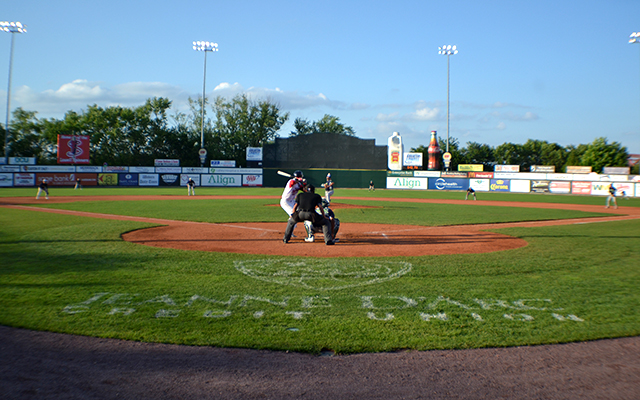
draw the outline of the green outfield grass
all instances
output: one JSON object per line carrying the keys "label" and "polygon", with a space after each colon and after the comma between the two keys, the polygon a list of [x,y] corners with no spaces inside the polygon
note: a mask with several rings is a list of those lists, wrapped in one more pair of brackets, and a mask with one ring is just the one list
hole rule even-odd
{"label": "green outfield grass", "polygon": [[[525,239],[530,245],[514,250],[486,254],[412,257],[315,259],[198,252],[146,247],[122,241],[121,233],[153,225],[147,223],[110,220],[0,208],[0,325],[93,336],[155,342],[302,351],[316,353],[328,348],[339,353],[390,351],[397,349],[446,349],[543,344],[638,335],[640,331],[639,292],[640,220],[546,227],[499,229],[501,233]],[[382,198],[463,198],[465,193],[345,190],[336,191],[335,201],[377,207],[336,210],[343,223],[363,222],[441,225],[587,217],[598,214],[573,211],[506,207],[408,203],[376,200]],[[215,200],[171,200],[170,195],[183,195],[186,190],[172,188],[136,189],[85,188],[81,191],[52,188],[50,197],[74,195],[168,195],[165,201],[112,201],[48,204],[44,201],[38,206],[106,213],[209,222],[284,221],[277,199]],[[595,197],[478,193],[481,200],[604,204],[604,198]],[[199,188],[198,194],[217,195],[280,196],[281,189],[255,188]],[[0,196],[35,196],[35,189],[2,189]],[[639,207],[638,199],[618,200],[620,205]],[[362,197],[366,200],[343,200],[339,197]]]}

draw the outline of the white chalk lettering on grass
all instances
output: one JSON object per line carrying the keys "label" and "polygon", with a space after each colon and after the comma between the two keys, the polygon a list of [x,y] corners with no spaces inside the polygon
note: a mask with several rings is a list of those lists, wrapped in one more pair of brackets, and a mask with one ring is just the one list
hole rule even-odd
{"label": "white chalk lettering on grass", "polygon": [[247,276],[263,281],[278,284],[295,286],[324,291],[342,289],[384,282],[401,277],[411,271],[412,264],[405,262],[383,261],[374,261],[330,260],[309,258],[302,261],[291,262],[286,259],[266,259],[234,262],[235,268]]}
{"label": "white chalk lettering on grass", "polygon": [[329,296],[286,296],[278,298],[248,295],[205,296],[197,294],[189,296],[178,302],[171,296],[166,294],[145,299],[136,293],[97,293],[85,301],[65,306],[61,313],[72,315],[86,313],[94,310],[112,316],[128,316],[140,313],[160,319],[165,318],[186,318],[182,315],[193,316],[195,312],[202,317],[212,320],[251,316],[255,319],[267,318],[274,315],[286,316],[295,320],[303,320],[327,317],[325,312],[336,303],[354,310],[361,309],[365,313],[351,312],[346,318],[350,319],[363,317],[376,321],[394,321],[399,314],[403,319],[414,318],[422,322],[439,323],[464,319],[481,323],[489,319],[503,318],[510,321],[527,322],[539,319],[550,318],[563,323],[584,322],[584,319],[574,314],[558,314],[563,309],[555,306],[551,299],[520,299],[512,301],[500,299],[474,299],[470,301],[463,301],[444,296],[411,298],[407,296],[389,295],[362,296],[350,295],[333,297]]}

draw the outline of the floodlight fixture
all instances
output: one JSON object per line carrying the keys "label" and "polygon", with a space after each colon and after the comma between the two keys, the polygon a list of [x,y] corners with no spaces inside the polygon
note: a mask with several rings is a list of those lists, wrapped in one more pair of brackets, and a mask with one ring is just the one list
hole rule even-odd
{"label": "floodlight fixture", "polygon": [[15,33],[27,33],[26,26],[19,22],[0,21],[0,31],[8,32],[11,33],[11,41],[9,63],[9,74],[8,79],[7,100],[6,119],[5,128],[5,136],[4,151],[5,163],[8,164],[9,160],[9,146],[8,142],[9,134],[10,106],[12,71],[12,64],[14,43]]}
{"label": "floodlight fixture", "polygon": [[446,148],[446,152],[449,153],[449,141],[450,119],[450,55],[454,55],[458,53],[457,46],[455,45],[445,45],[439,48],[439,55],[447,55],[447,129]]}
{"label": "floodlight fixture", "polygon": [[[204,149],[204,127],[205,105],[206,81],[206,60],[207,52],[218,52],[218,44],[214,42],[204,41],[193,41],[193,49],[197,51],[204,51],[204,62],[203,85],[202,101],[201,112],[201,149]],[[204,156],[202,159],[201,165],[205,164],[204,163]]]}

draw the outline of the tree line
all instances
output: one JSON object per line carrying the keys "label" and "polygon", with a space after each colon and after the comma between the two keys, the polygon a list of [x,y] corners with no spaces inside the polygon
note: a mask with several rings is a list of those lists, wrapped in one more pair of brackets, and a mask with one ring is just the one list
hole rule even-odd
{"label": "tree line", "polygon": [[[189,100],[189,112],[168,115],[172,103],[169,99],[154,97],[137,107],[110,106],[105,108],[93,105],[80,112],[68,111],[62,119],[39,119],[36,111],[28,111],[18,108],[12,114],[8,144],[10,157],[36,157],[39,164],[57,164],[57,135],[90,135],[91,164],[96,165],[123,165],[138,166],[153,165],[154,159],[180,159],[183,166],[200,166],[198,153],[201,143],[201,134],[210,160],[235,160],[237,166],[246,166],[246,147],[259,147],[273,142],[290,116],[289,112],[283,112],[278,104],[270,100],[252,100],[244,93],[228,100],[218,96],[210,103],[205,97],[205,110],[210,109],[202,124],[202,98]],[[595,172],[600,172],[603,166],[627,166],[628,150],[617,142],[609,143],[606,138],[597,138],[591,144],[564,147],[554,143],[530,139],[524,144],[505,143],[496,147],[469,141],[465,147],[460,146],[457,139],[449,137],[449,151],[452,155],[452,171],[460,164],[483,164],[486,170],[492,170],[495,164],[520,165],[522,171],[528,171],[531,165],[554,165],[557,171],[563,171],[566,166],[591,166]],[[316,122],[296,117],[290,136],[307,135],[321,132],[355,136],[355,129],[340,122],[339,118],[328,114]],[[423,152],[427,160],[428,145],[410,149],[415,152]],[[4,125],[0,129],[0,145],[4,146],[6,131]],[[445,148],[444,140],[439,139],[441,149]]]}
{"label": "tree line", "polygon": [[[495,165],[519,165],[521,171],[529,171],[532,165],[555,166],[555,172],[564,172],[567,166],[591,166],[593,172],[601,172],[604,167],[627,167],[629,155],[626,148],[617,142],[609,143],[606,137],[599,137],[589,144],[571,145],[564,147],[558,144],[545,141],[529,139],[524,144],[504,143],[495,147],[475,142],[467,142],[466,147],[461,147],[457,139],[449,137],[449,151],[452,155],[450,169],[456,171],[459,164],[482,164],[485,171],[493,171]],[[428,157],[428,146],[420,146],[411,150],[415,152],[422,152],[426,161]],[[439,145],[443,152],[446,147],[446,140],[438,138]],[[631,173],[638,174],[638,164],[632,168]]]}

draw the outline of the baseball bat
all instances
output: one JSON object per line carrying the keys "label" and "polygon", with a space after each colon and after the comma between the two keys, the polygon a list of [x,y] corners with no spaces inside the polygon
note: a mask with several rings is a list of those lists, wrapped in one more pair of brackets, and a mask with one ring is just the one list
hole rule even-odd
{"label": "baseball bat", "polygon": [[292,175],[286,172],[278,170],[277,173],[278,174],[282,176],[288,177],[291,178],[292,176]]}

